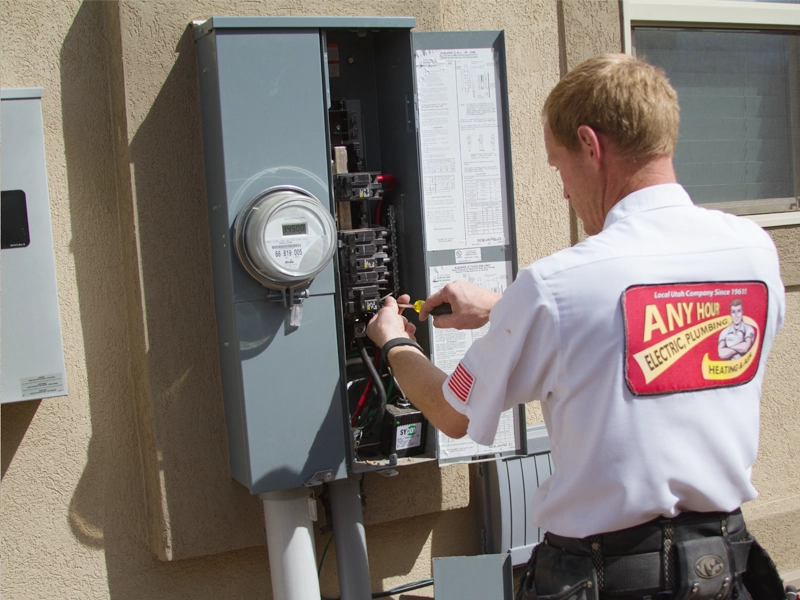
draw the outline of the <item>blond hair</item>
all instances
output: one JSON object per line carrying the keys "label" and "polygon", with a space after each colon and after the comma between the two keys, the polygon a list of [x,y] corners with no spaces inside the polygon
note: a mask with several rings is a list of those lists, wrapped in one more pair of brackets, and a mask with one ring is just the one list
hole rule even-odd
{"label": "blond hair", "polygon": [[584,124],[609,137],[618,151],[631,158],[645,159],[660,155],[673,155],[678,135],[679,111],[677,94],[670,84],[662,69],[623,54],[605,54],[585,61],[562,78],[548,96],[542,111],[542,116],[549,126],[555,141],[574,153],[579,148],[578,127]]}

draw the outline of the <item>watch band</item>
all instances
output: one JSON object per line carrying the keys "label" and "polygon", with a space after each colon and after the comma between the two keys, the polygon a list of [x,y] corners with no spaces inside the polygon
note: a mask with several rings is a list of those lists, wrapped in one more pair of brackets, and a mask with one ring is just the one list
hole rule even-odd
{"label": "watch band", "polygon": [[381,350],[381,356],[380,358],[381,362],[388,365],[387,353],[394,347],[402,345],[409,345],[414,347],[424,354],[424,351],[420,345],[411,339],[399,337],[387,341],[383,346]]}

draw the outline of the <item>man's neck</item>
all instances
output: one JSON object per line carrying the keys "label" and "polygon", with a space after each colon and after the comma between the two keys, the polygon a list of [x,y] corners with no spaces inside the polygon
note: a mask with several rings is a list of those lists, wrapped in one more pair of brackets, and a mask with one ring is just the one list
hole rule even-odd
{"label": "man's neck", "polygon": [[607,183],[604,196],[604,207],[606,216],[614,205],[633,192],[649,187],[662,184],[677,183],[676,177],[671,157],[664,155],[657,156],[644,162],[636,162],[620,157],[614,152],[606,153],[607,165]]}

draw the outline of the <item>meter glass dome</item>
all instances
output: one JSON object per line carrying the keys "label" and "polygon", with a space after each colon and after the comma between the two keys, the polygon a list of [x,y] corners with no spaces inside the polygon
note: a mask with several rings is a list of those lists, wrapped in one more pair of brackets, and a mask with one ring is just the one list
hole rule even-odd
{"label": "meter glass dome", "polygon": [[335,250],[335,224],[332,217],[319,201],[308,193],[297,188],[284,187],[269,190],[258,197],[239,214],[234,225],[237,254],[247,270],[265,286],[278,289],[301,286],[309,282],[327,266]]}

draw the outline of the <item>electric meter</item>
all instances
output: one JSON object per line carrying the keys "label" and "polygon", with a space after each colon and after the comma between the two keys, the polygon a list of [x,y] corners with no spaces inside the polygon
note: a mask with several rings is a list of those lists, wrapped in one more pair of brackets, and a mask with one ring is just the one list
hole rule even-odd
{"label": "electric meter", "polygon": [[241,211],[234,222],[234,237],[236,253],[246,270],[264,286],[274,289],[296,288],[306,285],[328,265],[336,249],[336,226],[330,212],[312,195],[304,190],[291,186],[282,186],[267,190],[258,196]]}

